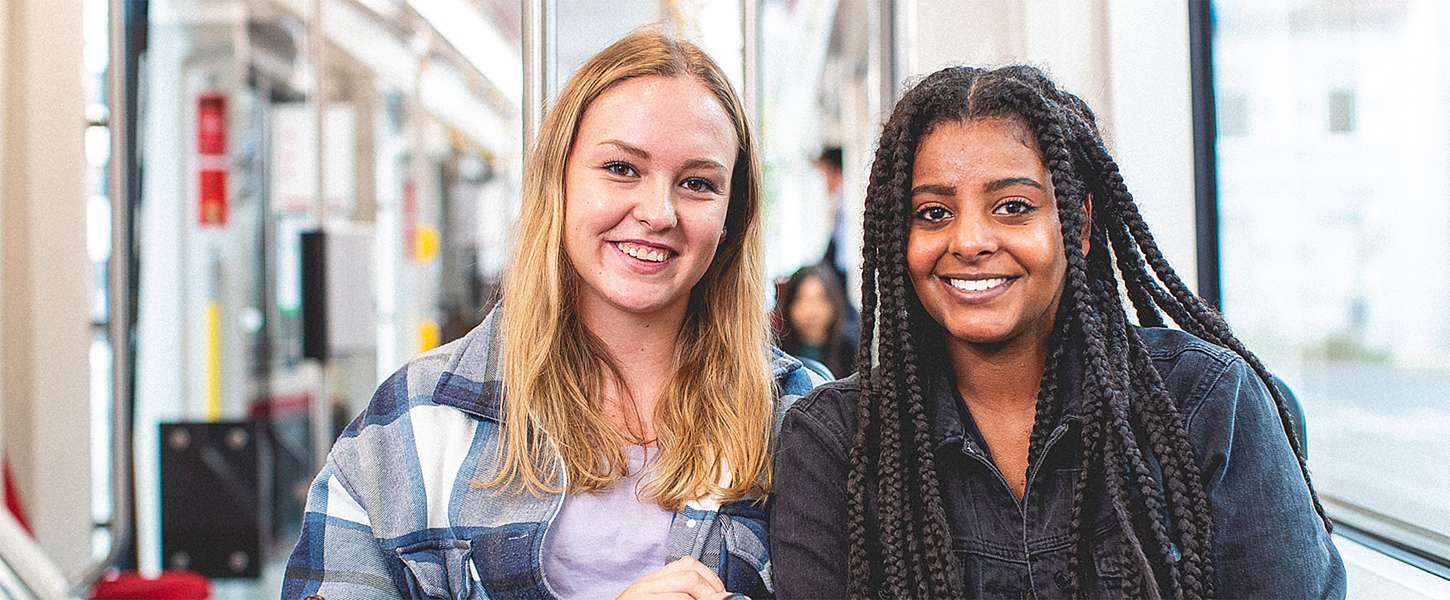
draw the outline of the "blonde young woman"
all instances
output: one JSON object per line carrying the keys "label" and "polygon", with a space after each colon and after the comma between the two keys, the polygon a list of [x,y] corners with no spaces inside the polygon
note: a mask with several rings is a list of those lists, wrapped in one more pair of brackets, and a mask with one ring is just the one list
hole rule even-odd
{"label": "blonde young woman", "polygon": [[780,413],[821,378],[770,346],[764,307],[760,170],[743,106],[717,65],[695,46],[656,32],[638,32],[595,55],[571,79],[546,117],[527,169],[518,241],[499,307],[467,337],[416,358],[380,386],[367,411],[345,430],[312,488],[301,537],[287,571],[282,597],[549,598],[722,598],[734,593],[763,596],[771,588],[762,494],[769,490],[769,447]]}

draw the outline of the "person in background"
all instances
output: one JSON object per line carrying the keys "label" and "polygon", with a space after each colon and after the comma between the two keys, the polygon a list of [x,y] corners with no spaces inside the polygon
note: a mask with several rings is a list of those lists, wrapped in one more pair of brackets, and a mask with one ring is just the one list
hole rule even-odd
{"label": "person in background", "polygon": [[846,232],[843,196],[843,152],[840,146],[826,146],[816,158],[815,165],[822,176],[827,194],[825,220],[830,226],[830,234],[828,243],[820,262],[834,271],[838,281],[847,282],[847,262],[843,243]]}
{"label": "person in background", "polygon": [[820,363],[833,373],[845,375],[850,372],[855,354],[853,338],[845,329],[849,325],[847,299],[834,271],[828,266],[822,263],[801,268],[790,277],[782,288],[777,303],[781,317],[779,340],[781,349],[790,354]]}
{"label": "person in background", "polygon": [[765,306],[761,176],[758,155],[742,103],[721,69],[696,46],[657,31],[630,34],[591,58],[572,76],[543,122],[526,170],[520,222],[500,304],[467,336],[415,358],[380,386],[366,411],[343,431],[311,489],[301,536],[286,571],[282,597],[369,598],[722,598],[736,592],[762,598],[770,593],[772,579],[762,497],[770,491],[770,453],[778,414],[823,378],[772,346]]}
{"label": "person in background", "polygon": [[[1308,472],[1290,404],[1263,364],[1235,337],[1222,317],[1189,290],[1157,246],[1086,104],[1029,66],[989,70],[953,66],[929,75],[905,93],[884,127],[867,191],[863,259],[862,339],[855,375],[823,386],[788,410],[780,433],[771,516],[772,555],[779,598],[1344,598],[1347,576]],[[1125,289],[1137,319],[1129,319],[1120,290]]]}

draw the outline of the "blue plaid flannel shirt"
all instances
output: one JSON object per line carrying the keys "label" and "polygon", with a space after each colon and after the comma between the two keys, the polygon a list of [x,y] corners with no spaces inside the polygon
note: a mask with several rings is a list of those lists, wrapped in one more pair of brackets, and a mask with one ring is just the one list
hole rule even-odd
{"label": "blue plaid flannel shirt", "polygon": [[[341,434],[310,489],[301,534],[287,566],[281,597],[286,600],[315,596],[333,600],[385,598],[471,599],[554,598],[541,566],[544,535],[561,505],[563,494],[540,496],[475,485],[491,479],[499,468],[501,378],[500,315],[497,309],[467,336],[417,357],[381,384],[367,408]],[[731,590],[756,597],[768,595],[772,588],[764,506],[745,500],[720,505],[706,500],[691,502],[674,516],[669,536],[667,562],[690,555],[712,568]],[[773,374],[777,382],[776,427],[788,406],[828,377],[776,349],[771,349]]]}

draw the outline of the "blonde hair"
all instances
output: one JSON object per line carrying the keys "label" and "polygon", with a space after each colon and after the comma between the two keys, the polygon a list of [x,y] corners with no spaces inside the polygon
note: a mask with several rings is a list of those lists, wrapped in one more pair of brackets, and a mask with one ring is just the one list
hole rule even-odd
{"label": "blonde hair", "polygon": [[561,492],[556,475],[561,460],[569,491],[603,490],[626,473],[625,438],[605,418],[601,403],[606,371],[617,375],[618,368],[598,339],[587,331],[574,312],[577,276],[563,248],[565,165],[583,115],[593,100],[618,82],[643,76],[692,77],[709,89],[729,114],[738,141],[724,235],[711,265],[691,292],[687,314],[679,334],[675,370],[661,392],[653,415],[660,453],[653,461],[654,477],[643,493],[666,509],[678,510],[689,500],[704,498],[728,501],[769,489],[769,441],[773,420],[773,384],[768,361],[769,328],[764,311],[764,285],[761,172],[743,105],[719,67],[695,45],[651,29],[632,33],[595,55],[572,76],[543,122],[526,171],[517,241],[503,287],[503,344],[502,469],[489,485],[519,484],[533,494]]}

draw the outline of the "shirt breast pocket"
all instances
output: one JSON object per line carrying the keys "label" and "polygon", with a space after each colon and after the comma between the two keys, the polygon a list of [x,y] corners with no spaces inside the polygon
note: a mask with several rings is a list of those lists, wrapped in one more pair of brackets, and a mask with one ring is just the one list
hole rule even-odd
{"label": "shirt breast pocket", "polygon": [[1094,533],[1092,551],[1096,574],[1104,588],[1115,590],[1120,588],[1125,571],[1124,556],[1126,545],[1116,519],[1109,518],[1099,523]]}
{"label": "shirt breast pocket", "polygon": [[484,598],[470,556],[470,544],[467,540],[443,539],[419,542],[399,547],[395,552],[401,562],[410,597],[417,599],[438,600],[469,600]]}
{"label": "shirt breast pocket", "polygon": [[[1108,508],[1106,514],[1100,515],[1093,530],[1091,552],[1093,563],[1093,572],[1088,574],[1088,578],[1082,582],[1091,597],[1110,598],[1121,598],[1125,578],[1138,577],[1138,561],[1130,558],[1129,544],[1125,539],[1117,519]],[[1131,518],[1137,521],[1144,514],[1140,511],[1133,511]],[[1155,543],[1150,539],[1139,543]]]}

